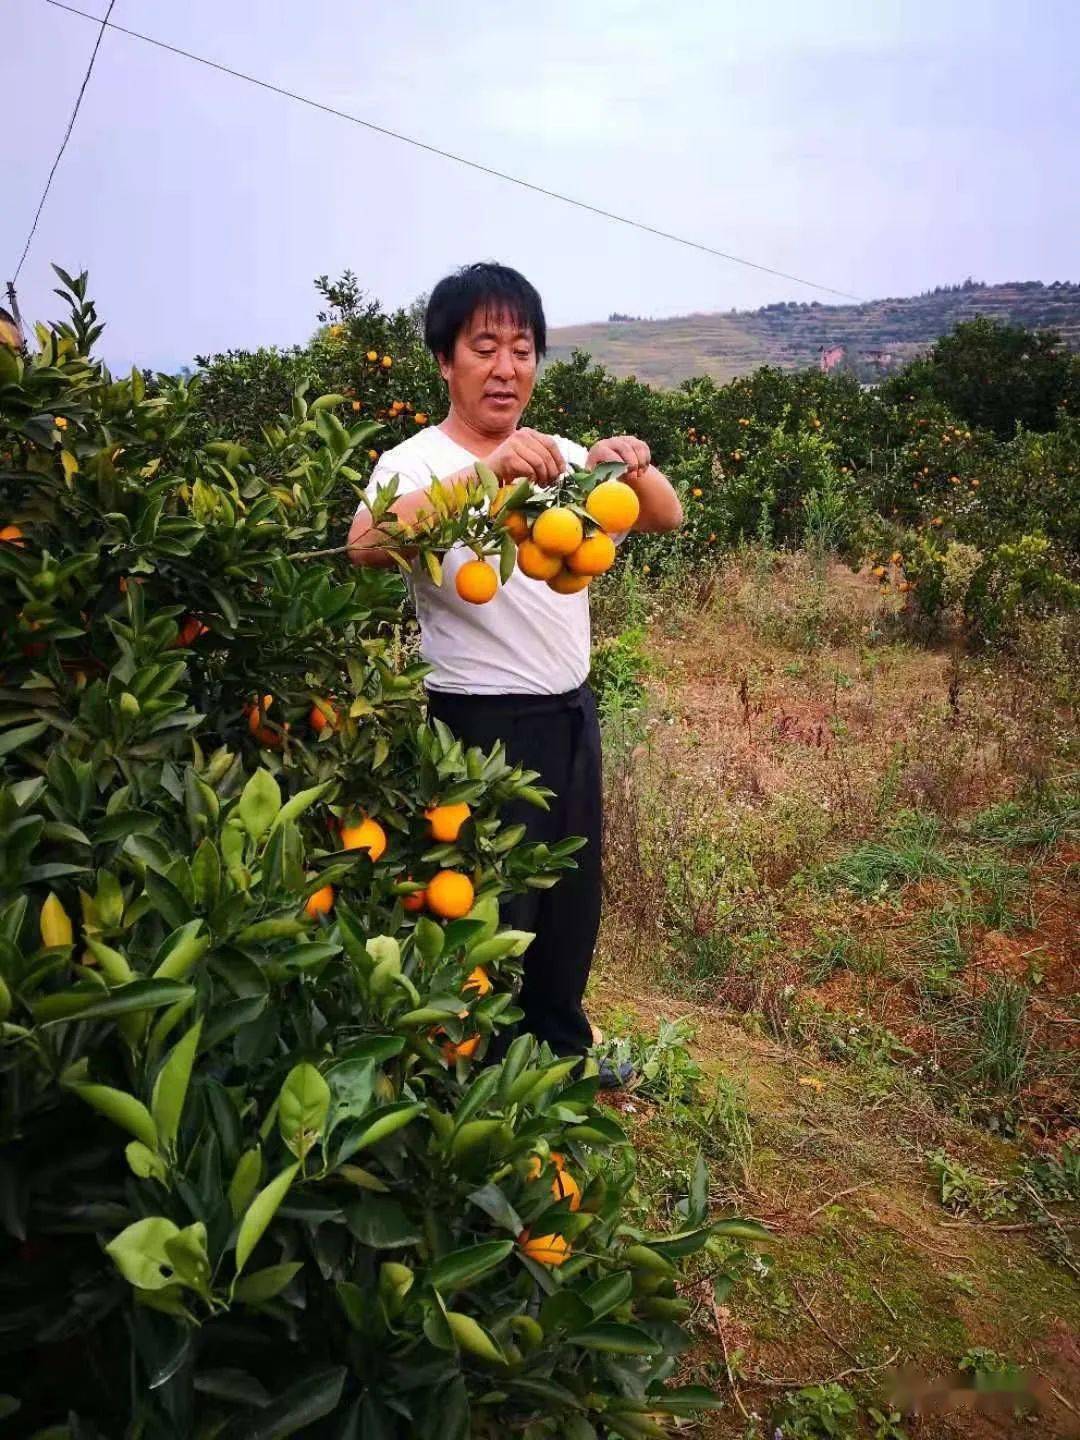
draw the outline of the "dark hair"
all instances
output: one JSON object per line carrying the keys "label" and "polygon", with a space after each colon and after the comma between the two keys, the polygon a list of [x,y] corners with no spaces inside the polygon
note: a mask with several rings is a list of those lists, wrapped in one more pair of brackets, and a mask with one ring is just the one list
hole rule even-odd
{"label": "dark hair", "polygon": [[546,350],[546,323],[539,293],[517,270],[499,264],[479,262],[465,266],[438,282],[431,293],[426,309],[424,331],[425,342],[435,358],[451,358],[459,334],[477,310],[507,314],[516,325],[530,330],[538,357],[542,357]]}

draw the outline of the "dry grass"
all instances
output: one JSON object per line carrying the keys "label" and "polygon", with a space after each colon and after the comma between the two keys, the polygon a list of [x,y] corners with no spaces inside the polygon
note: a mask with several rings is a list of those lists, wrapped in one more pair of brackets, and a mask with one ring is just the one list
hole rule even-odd
{"label": "dry grass", "polygon": [[[677,611],[669,594],[650,617],[649,707],[635,744],[622,743],[608,760],[605,920],[592,997],[600,1017],[654,1032],[658,1014],[695,1022],[694,1056],[742,1095],[752,1140],[749,1167],[713,1166],[713,1204],[760,1219],[777,1232],[772,1269],[749,1273],[716,1315],[704,1301],[696,1315],[701,1364],[734,1401],[703,1433],[732,1438],[759,1434],[738,1410],[727,1374],[732,1355],[741,1399],[764,1418],[779,1391],[766,1376],[826,1380],[854,1367],[847,1350],[874,1369],[842,1380],[863,1397],[881,1392],[884,1359],[896,1348],[926,1374],[945,1374],[971,1345],[992,1347],[1040,1377],[1041,1433],[1065,1435],[1069,1412],[1047,1385],[1080,1409],[1080,1356],[1063,1341],[1080,1323],[1074,1233],[958,1226],[943,1209],[926,1161],[937,1150],[1002,1185],[1025,1154],[1054,1155],[1078,1139],[1077,848],[1060,813],[1045,809],[1047,783],[1075,758],[1075,722],[1033,655],[989,660],[911,645],[866,578],[830,569],[823,600],[807,561],[795,558],[767,570],[744,562],[719,577],[702,609]],[[647,1181],[665,1206],[682,1156],[669,1117],[639,1103],[631,1119]],[[923,1419],[911,1436],[1000,1436],[1032,1432],[1021,1422],[964,1412]],[[850,884],[820,878],[826,863],[843,862]],[[1022,1034],[1009,1031],[1015,994]]]}

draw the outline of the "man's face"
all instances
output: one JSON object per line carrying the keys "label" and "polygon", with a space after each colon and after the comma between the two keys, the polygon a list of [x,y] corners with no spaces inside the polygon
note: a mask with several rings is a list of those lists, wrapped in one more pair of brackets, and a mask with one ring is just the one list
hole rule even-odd
{"label": "man's face", "polygon": [[531,396],[536,376],[537,358],[531,330],[522,328],[507,315],[478,310],[458,335],[451,359],[440,359],[440,370],[448,385],[452,406],[464,419],[482,433],[503,434],[515,429]]}

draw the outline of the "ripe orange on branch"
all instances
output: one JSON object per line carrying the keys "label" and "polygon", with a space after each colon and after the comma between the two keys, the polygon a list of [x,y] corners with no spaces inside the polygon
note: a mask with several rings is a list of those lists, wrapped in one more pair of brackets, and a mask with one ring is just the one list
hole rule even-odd
{"label": "ripe orange on branch", "polygon": [[568,507],[554,506],[541,512],[532,526],[532,538],[536,545],[549,554],[564,557],[574,552],[583,541],[583,529],[580,519]]}
{"label": "ripe orange on branch", "polygon": [[486,969],[481,966],[477,966],[471,971],[462,987],[462,993],[475,993],[479,999],[491,992],[493,985]]}
{"label": "ripe orange on branch", "polygon": [[553,1267],[561,1266],[570,1256],[571,1252],[570,1244],[563,1236],[552,1234],[542,1236],[532,1237],[526,1227],[518,1236],[518,1244],[524,1254],[538,1263]]}
{"label": "ripe orange on branch", "polygon": [[530,579],[552,581],[563,569],[561,556],[549,553],[541,548],[534,539],[526,539],[518,546],[517,559],[518,568]]}
{"label": "ripe orange on branch", "polygon": [[640,512],[640,502],[634,490],[623,481],[615,479],[601,482],[587,497],[585,507],[588,513],[604,531],[619,533],[630,529],[636,521]]}
{"label": "ripe orange on branch", "polygon": [[315,918],[327,915],[333,907],[335,896],[334,887],[328,884],[315,891],[308,899],[304,907],[306,912],[310,917]]}
{"label": "ripe orange on branch", "polygon": [[601,531],[586,538],[566,559],[567,569],[578,575],[594,576],[605,573],[614,563],[616,552],[615,544],[607,534]]}
{"label": "ripe orange on branch", "polygon": [[432,912],[441,918],[450,919],[462,918],[472,909],[475,894],[473,885],[468,876],[454,870],[441,870],[427,883],[427,903]]}
{"label": "ripe orange on branch", "polygon": [[341,838],[342,848],[348,850],[366,850],[373,863],[379,859],[386,849],[387,837],[384,829],[378,822],[366,816],[357,824],[343,824],[341,828]]}
{"label": "ripe orange on branch", "polygon": [[314,703],[309,713],[309,722],[312,728],[316,733],[320,733],[329,726],[331,729],[336,728],[339,718],[335,709],[329,702],[324,700]]}
{"label": "ripe orange on branch", "polygon": [[593,577],[588,574],[576,574],[564,569],[547,581],[547,586],[558,594],[567,595],[576,594],[588,587]]}
{"label": "ripe orange on branch", "polygon": [[471,811],[468,803],[432,806],[425,811],[425,818],[428,822],[431,838],[442,843],[449,843],[457,840],[462,827],[470,817]]}
{"label": "ripe orange on branch", "polygon": [[471,604],[483,604],[489,602],[494,596],[498,588],[498,578],[493,568],[482,559],[474,559],[461,566],[456,575],[455,586],[458,596]]}

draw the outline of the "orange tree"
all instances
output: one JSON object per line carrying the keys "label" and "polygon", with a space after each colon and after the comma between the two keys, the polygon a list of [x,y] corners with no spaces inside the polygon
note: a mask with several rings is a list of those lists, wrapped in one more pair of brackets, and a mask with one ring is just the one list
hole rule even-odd
{"label": "orange tree", "polygon": [[[31,356],[0,347],[0,1221],[7,1240],[0,1269],[0,1397],[22,1432],[78,1435],[427,1437],[663,1435],[671,1418],[713,1403],[709,1391],[671,1383],[686,1340],[675,1284],[682,1255],[712,1254],[720,1285],[731,1249],[766,1232],[735,1217],[710,1221],[702,1171],[685,1204],[679,1233],[648,1235],[628,1222],[634,1156],[613,1118],[596,1106],[594,1065],[557,1058],[522,1035],[497,1065],[482,1063],[493,1034],[517,1019],[512,986],[531,936],[500,927],[499,895],[556,882],[578,842],[532,846],[498,820],[506,800],[546,801],[534,775],[424,723],[420,667],[395,664],[396,579],[384,573],[343,574],[326,561],[328,513],[370,434],[337,420],[338,397],[293,400],[292,413],[267,429],[257,467],[242,444],[189,442],[194,390],[175,380],[113,379],[89,354],[99,328],[84,282],[61,274],[72,319],[39,333]],[[479,492],[442,516],[422,543],[482,542],[489,524]]]}

